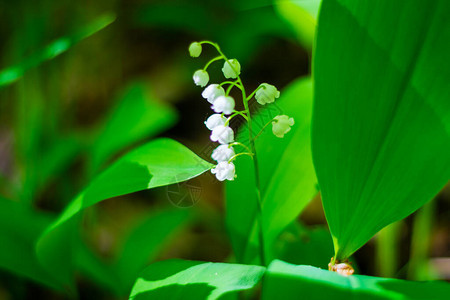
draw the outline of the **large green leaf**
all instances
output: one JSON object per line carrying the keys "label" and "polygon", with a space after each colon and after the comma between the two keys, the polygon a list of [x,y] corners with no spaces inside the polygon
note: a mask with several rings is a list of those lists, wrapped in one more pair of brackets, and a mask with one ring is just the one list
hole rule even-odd
{"label": "large green leaf", "polygon": [[33,211],[26,205],[6,199],[0,198],[0,268],[5,269],[11,272],[31,279],[51,287],[56,287],[51,277],[39,263],[34,250],[34,245],[42,231],[55,219],[49,214]]}
{"label": "large green leaf", "polygon": [[144,271],[136,281],[129,298],[134,300],[151,299],[165,299],[169,300],[184,299],[206,299],[210,300],[222,298],[238,291],[250,289],[256,285],[264,274],[265,268],[261,266],[203,262],[179,260],[175,259],[158,262],[151,265]]}
{"label": "large green leaf", "polygon": [[305,299],[312,300],[327,299],[344,300],[351,299],[355,300],[360,299],[368,300],[421,299],[432,299],[436,300],[441,299],[447,299],[450,292],[450,284],[443,282],[417,282],[357,275],[345,276],[332,272],[309,266],[289,264],[275,259],[268,268],[263,281],[262,299]]}
{"label": "large green leaf", "polygon": [[307,49],[311,50],[313,43],[315,34],[316,22],[321,0],[285,0],[281,1],[274,1],[274,5],[277,11],[288,23],[293,29],[296,34],[297,38]]}
{"label": "large green leaf", "polygon": [[[279,114],[286,114],[295,118],[295,124],[290,132],[282,139],[275,137],[269,126],[256,141],[257,154],[259,162],[263,201],[263,228],[267,260],[270,261],[273,257],[273,244],[278,236],[299,214],[316,192],[316,180],[313,167],[310,148],[310,127],[312,103],[312,81],[308,78],[295,81],[281,93],[281,97],[277,100],[276,105],[268,106],[254,116],[255,134],[266,123]],[[258,245],[256,222],[256,196],[254,186],[254,171],[253,162],[246,158],[238,158],[236,162],[237,177],[235,181],[227,182],[226,194],[227,202],[227,213],[226,220],[235,253],[239,262],[255,262]],[[248,128],[243,128],[239,134],[239,140],[248,141]]]}
{"label": "large green leaf", "polygon": [[447,183],[450,177],[450,76],[450,27],[448,21],[450,2],[445,0],[377,1],[329,0],[323,2],[320,15],[314,64],[315,95],[312,140],[314,162],[321,190],[325,212],[334,241],[337,259],[345,259],[358,249],[383,227],[412,213],[429,200]]}
{"label": "large green leaf", "polygon": [[91,171],[94,171],[112,156],[125,147],[130,145],[144,138],[147,138],[159,133],[173,124],[176,120],[176,114],[174,110],[155,99],[147,85],[143,82],[134,82],[123,91],[119,97],[117,105],[112,109],[110,114],[105,121],[105,125],[99,128],[99,132],[96,136],[93,145],[91,153],[92,157]]}
{"label": "large green leaf", "polygon": [[60,216],[47,229],[40,238],[37,247],[38,257],[43,265],[54,274],[62,285],[70,288],[74,269],[72,251],[74,240],[69,237],[78,228],[71,223],[76,221],[75,216],[84,209],[106,199],[113,197],[156,187],[184,181],[197,176],[210,169],[212,165],[197,156],[187,148],[175,141],[168,139],[159,139],[148,143],[126,154],[105,171],[71,202]]}
{"label": "large green leaf", "polygon": [[39,51],[28,57],[18,64],[7,68],[0,71],[0,87],[10,84],[22,77],[25,72],[29,69],[37,66],[43,62],[52,59],[57,56],[66,51],[72,46],[82,40],[90,36],[104,28],[113,22],[116,18],[114,14],[109,13],[95,19],[92,23],[86,25],[76,32],[71,35],[57,39]]}

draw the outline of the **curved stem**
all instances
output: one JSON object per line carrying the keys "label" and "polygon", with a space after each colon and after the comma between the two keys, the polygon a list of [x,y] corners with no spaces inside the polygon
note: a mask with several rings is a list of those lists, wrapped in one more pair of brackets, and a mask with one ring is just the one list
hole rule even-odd
{"label": "curved stem", "polygon": [[254,138],[254,140],[255,140],[263,133],[264,129],[268,126],[273,122],[277,122],[279,121],[274,119],[276,118],[274,118],[272,119],[263,126],[259,132]]}
{"label": "curved stem", "polygon": [[263,89],[265,89],[265,86],[260,86],[262,85],[258,86],[258,88],[257,88],[247,97],[247,101],[248,101],[255,95],[258,90],[262,88]]}
{"label": "curved stem", "polygon": [[218,56],[212,59],[207,63],[203,69],[205,72],[209,66],[214,62],[225,58],[222,56]]}
{"label": "curved stem", "polygon": [[256,187],[257,203],[257,217],[259,228],[258,232],[259,234],[259,253],[261,265],[267,266],[266,262],[265,253],[264,234],[262,226],[263,225],[262,212],[262,195],[260,183],[259,171],[259,167],[257,157],[255,142],[253,138],[252,123],[250,111],[248,101],[243,83],[237,71],[229,61],[220,48],[217,44],[209,41],[203,41],[199,44],[209,44],[216,48],[219,54],[224,57],[225,61],[229,64],[237,76],[237,81],[241,87],[242,96],[244,107],[248,117],[248,124],[250,145],[253,155],[253,160],[254,166]]}
{"label": "curved stem", "polygon": [[228,118],[225,123],[224,126],[228,126],[228,125],[232,118],[238,115],[239,115],[243,116],[248,122],[248,118],[246,114],[245,113],[245,112],[240,111],[236,111],[229,117]]}
{"label": "curved stem", "polygon": [[254,154],[249,152],[243,152],[241,153],[235,154],[235,155],[231,157],[228,161],[228,163],[230,163],[238,157],[243,155],[247,155],[253,158]]}
{"label": "curved stem", "polygon": [[249,152],[251,152],[251,150],[245,145],[239,142],[235,142],[228,144],[231,146],[237,145],[240,146],[244,148]]}

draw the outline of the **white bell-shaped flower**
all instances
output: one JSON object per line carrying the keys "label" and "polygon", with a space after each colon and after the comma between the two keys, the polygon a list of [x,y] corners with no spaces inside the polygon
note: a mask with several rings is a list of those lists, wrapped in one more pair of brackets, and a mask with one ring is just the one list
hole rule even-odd
{"label": "white bell-shaped flower", "polygon": [[227,61],[226,60],[222,69],[223,75],[224,73],[225,78],[236,78],[240,75],[241,67],[239,62],[235,59],[231,59]]}
{"label": "white bell-shaped flower", "polygon": [[190,44],[189,49],[189,53],[191,57],[199,57],[202,51],[202,46],[201,44],[197,42],[194,42]]}
{"label": "white bell-shaped flower", "polygon": [[274,135],[280,138],[283,138],[285,134],[291,130],[291,126],[295,125],[294,124],[294,119],[290,118],[286,115],[279,115],[275,117],[273,122],[272,123],[273,127],[272,128]]}
{"label": "white bell-shaped flower", "polygon": [[259,104],[264,105],[267,103],[273,103],[277,97],[278,99],[280,95],[280,93],[275,86],[266,83],[262,83],[257,90],[255,94],[255,98]]}
{"label": "white bell-shaped flower", "polygon": [[231,114],[234,110],[235,106],[235,102],[233,98],[229,96],[219,96],[219,97],[215,99],[213,104],[211,108],[217,113]]}
{"label": "white bell-shaped flower", "polygon": [[214,127],[211,133],[210,139],[214,142],[218,142],[221,144],[228,144],[234,141],[234,132],[229,126],[219,125],[215,127]]}
{"label": "white bell-shaped flower", "polygon": [[209,103],[213,104],[216,99],[220,96],[224,96],[225,94],[225,90],[218,84],[211,84],[207,86],[202,93],[202,97],[206,99]]}
{"label": "white bell-shaped flower", "polygon": [[211,168],[211,173],[214,174],[219,181],[230,180],[230,181],[234,180],[235,176],[235,166],[233,163],[229,163],[226,161],[222,161],[224,162],[219,162],[212,170]]}
{"label": "white bell-shaped flower", "polygon": [[209,130],[213,130],[216,127],[220,125],[222,125],[222,126],[226,123],[227,119],[227,118],[220,114],[213,114],[204,122],[206,126]]}
{"label": "white bell-shaped flower", "polygon": [[217,162],[228,161],[235,155],[235,153],[234,148],[229,145],[225,144],[223,145],[219,145],[212,153],[211,158],[217,161]]}
{"label": "white bell-shaped flower", "polygon": [[204,70],[198,70],[194,73],[193,77],[194,83],[198,86],[202,87],[206,86],[209,81],[209,74]]}

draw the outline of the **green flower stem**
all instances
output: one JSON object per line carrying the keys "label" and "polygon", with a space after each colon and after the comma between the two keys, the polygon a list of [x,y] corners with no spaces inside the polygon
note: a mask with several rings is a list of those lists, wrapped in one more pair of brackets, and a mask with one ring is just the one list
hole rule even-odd
{"label": "green flower stem", "polygon": [[214,62],[220,60],[224,58],[223,56],[218,56],[212,59],[207,63],[203,69],[205,72],[209,66]]}
{"label": "green flower stem", "polygon": [[260,86],[262,85],[258,86],[258,88],[257,88],[247,97],[247,101],[248,101],[255,95],[258,90],[262,88],[263,89],[265,89],[265,86]]}
{"label": "green flower stem", "polygon": [[222,86],[226,84],[230,84],[231,85],[227,88],[226,92],[226,96],[228,96],[230,92],[233,87],[237,87],[238,88],[242,91],[243,87],[239,85],[240,84],[236,81],[232,82],[234,81],[225,81],[220,84],[220,86]]}
{"label": "green flower stem", "polygon": [[231,157],[228,161],[228,163],[230,163],[235,159],[240,156],[245,155],[247,155],[253,158],[254,154],[250,152],[244,152],[236,154],[235,155]]}
{"label": "green flower stem", "polygon": [[251,150],[245,145],[239,142],[234,142],[228,145],[233,146],[237,145],[240,146],[244,148],[249,152],[251,152]]}
{"label": "green flower stem", "polygon": [[255,141],[261,134],[262,134],[266,127],[270,125],[273,122],[277,122],[279,121],[274,118],[272,119],[264,125],[258,133],[254,138]]}
{"label": "green flower stem", "polygon": [[224,125],[224,126],[228,126],[228,125],[232,118],[238,115],[240,115],[246,119],[248,122],[248,118],[245,112],[241,111],[235,111],[230,117],[229,116],[227,120]]}
{"label": "green flower stem", "polygon": [[[255,174],[256,189],[257,201],[257,216],[259,231],[259,252],[261,265],[267,266],[266,262],[265,253],[264,235],[262,225],[263,225],[262,214],[262,196],[259,173],[259,167],[257,157],[255,142],[253,138],[252,125],[251,113],[250,112],[249,105],[244,86],[241,79],[239,75],[237,75],[237,82],[241,87],[242,97],[245,110],[248,117],[248,124],[250,145],[253,155],[253,159]],[[218,45],[209,41],[204,41],[200,44],[209,44],[216,48],[219,54],[223,56],[235,73],[238,74],[238,73],[229,62],[228,58],[223,53]]]}

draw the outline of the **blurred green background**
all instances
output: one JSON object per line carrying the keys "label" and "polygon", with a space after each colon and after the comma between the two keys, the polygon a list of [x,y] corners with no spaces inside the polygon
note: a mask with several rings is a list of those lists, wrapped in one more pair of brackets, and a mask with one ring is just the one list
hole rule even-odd
{"label": "blurred green background", "polygon": [[[207,160],[212,149],[208,132],[203,123],[210,113],[209,107],[200,96],[201,90],[192,83],[192,73],[206,62],[206,58],[191,59],[186,50],[190,42],[205,39],[217,42],[228,56],[240,59],[244,83],[251,89],[263,82],[271,83],[281,90],[295,79],[309,75],[316,16],[320,1],[222,1],[218,0],[174,1],[29,1],[0,2],[0,62],[0,299],[65,299],[64,292],[55,290],[35,255],[35,242],[42,231],[83,188],[113,160],[135,146],[158,136],[170,137],[182,143]],[[80,299],[125,299],[139,271],[151,261],[173,258],[213,261],[234,261],[224,222],[223,187],[208,173],[186,183],[132,194],[107,200],[87,210],[80,218],[81,225],[71,238],[77,241],[77,291]],[[450,278],[450,268],[438,263],[431,275],[417,278],[415,268],[429,268],[429,258],[450,257],[448,224],[450,191],[447,187],[436,199],[414,215],[385,229],[376,238],[387,242],[370,242],[354,256],[361,273],[413,279]],[[303,235],[312,258],[322,248],[323,268],[333,254],[328,234],[299,233],[297,228],[285,234],[289,240]],[[318,195],[301,214],[301,222],[310,229],[326,224]],[[282,258],[293,263],[315,263],[304,259],[308,250],[297,250],[295,240]],[[388,271],[376,263],[387,257],[393,257]],[[211,77],[218,76],[221,67],[212,66]],[[214,55],[212,50],[205,48],[206,57]]]}

